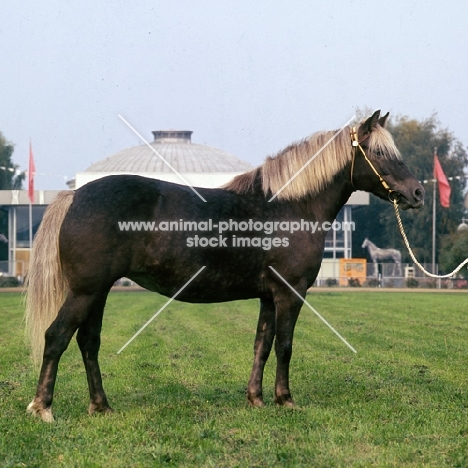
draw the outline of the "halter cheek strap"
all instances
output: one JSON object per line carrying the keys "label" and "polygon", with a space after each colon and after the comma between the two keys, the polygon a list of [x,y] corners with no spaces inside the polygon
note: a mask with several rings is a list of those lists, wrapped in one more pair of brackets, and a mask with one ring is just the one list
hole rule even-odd
{"label": "halter cheek strap", "polygon": [[[396,191],[391,189],[387,183],[378,172],[372,163],[368,158],[359,141],[356,127],[352,127],[351,131],[351,135],[352,145],[354,148],[353,156],[351,166],[351,183],[354,189],[355,187],[353,182],[353,178],[355,159],[358,147],[366,161],[369,165],[378,178],[383,187],[387,190],[390,198],[391,194]],[[365,139],[361,140],[364,141]]]}

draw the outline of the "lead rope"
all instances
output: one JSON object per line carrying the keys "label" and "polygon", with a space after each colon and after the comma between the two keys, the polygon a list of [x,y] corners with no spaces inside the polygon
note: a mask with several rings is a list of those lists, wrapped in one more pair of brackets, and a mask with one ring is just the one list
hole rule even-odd
{"label": "lead rope", "polygon": [[393,198],[393,204],[397,221],[400,231],[402,237],[411,257],[414,262],[419,268],[423,273],[430,277],[439,279],[452,277],[459,271],[463,268],[464,265],[468,264],[468,257],[454,270],[450,273],[445,275],[436,275],[427,271],[418,261],[415,256],[411,248],[408,240],[404,230],[403,224],[401,219],[397,202],[397,198]]}

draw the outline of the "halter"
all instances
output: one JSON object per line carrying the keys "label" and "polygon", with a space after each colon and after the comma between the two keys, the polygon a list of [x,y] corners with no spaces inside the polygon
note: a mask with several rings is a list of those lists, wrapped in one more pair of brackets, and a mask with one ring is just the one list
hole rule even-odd
{"label": "halter", "polygon": [[360,143],[361,143],[370,137],[368,136],[360,140],[358,139],[358,135],[356,127],[352,127],[351,131],[351,135],[352,145],[355,149],[352,160],[351,169],[351,185],[355,188],[353,181],[353,177],[355,160],[357,149],[359,148],[365,159],[373,171],[377,176],[379,180],[382,185],[388,192],[388,196],[390,201],[394,200],[393,196],[390,194],[395,193],[398,200],[398,195],[396,191],[392,190],[376,169],[372,163],[368,158],[365,152]]}

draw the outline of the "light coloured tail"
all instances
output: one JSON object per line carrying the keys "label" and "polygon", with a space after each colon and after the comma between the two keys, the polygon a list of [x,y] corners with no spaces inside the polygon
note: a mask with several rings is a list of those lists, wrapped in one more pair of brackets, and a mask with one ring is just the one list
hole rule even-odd
{"label": "light coloured tail", "polygon": [[47,209],[34,240],[29,263],[29,269],[26,280],[27,291],[26,296],[25,323],[31,346],[31,354],[34,362],[37,366],[42,358],[43,353],[45,332],[57,315],[60,308],[63,304],[68,288],[67,282],[62,273],[59,251],[59,235],[61,226],[73,200],[74,192],[70,191],[64,191],[59,193],[57,197]]}

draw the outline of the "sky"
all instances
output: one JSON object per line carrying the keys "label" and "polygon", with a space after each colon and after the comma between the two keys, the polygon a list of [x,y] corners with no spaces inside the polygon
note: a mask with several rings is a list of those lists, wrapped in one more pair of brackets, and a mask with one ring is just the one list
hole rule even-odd
{"label": "sky", "polygon": [[0,59],[2,66],[0,82],[0,131],[15,147],[12,161],[26,171],[31,140],[37,171],[35,189],[65,189],[65,182],[94,163],[125,148],[143,143],[119,118],[119,113],[151,142],[151,131],[168,129],[193,130],[192,142],[220,148],[254,165],[260,165],[265,157],[316,131],[341,128],[359,109],[369,108],[422,120],[436,113],[442,128],[448,128],[466,147],[468,143],[468,29],[468,4],[465,0],[372,2],[368,1],[258,0],[239,0],[235,2],[172,0],[107,1],[83,0],[76,2],[22,0],[4,0],[0,8]]}

